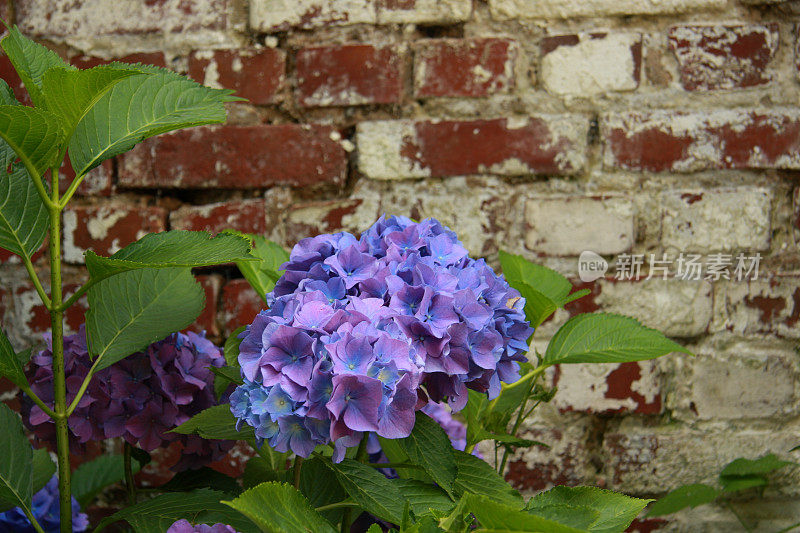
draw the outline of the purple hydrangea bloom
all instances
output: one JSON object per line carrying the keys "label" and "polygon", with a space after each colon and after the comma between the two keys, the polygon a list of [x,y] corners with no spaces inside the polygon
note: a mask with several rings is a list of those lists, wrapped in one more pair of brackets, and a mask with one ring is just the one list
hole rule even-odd
{"label": "purple hydrangea bloom", "polygon": [[483,260],[473,260],[455,234],[433,218],[417,223],[405,217],[382,217],[359,238],[347,233],[327,234],[302,240],[295,246],[273,291],[266,296],[271,308],[260,313],[241,335],[239,360],[245,383],[231,395],[231,408],[239,423],[254,426],[257,436],[279,450],[308,456],[317,444],[335,443],[334,460],[343,456],[345,447],[357,445],[366,431],[388,438],[408,437],[414,425],[415,411],[430,401],[447,402],[454,411],[466,405],[468,388],[496,397],[502,383],[518,379],[518,362],[524,361],[532,331],[524,317],[524,299]]}
{"label": "purple hydrangea bloom", "polygon": [[166,533],[238,533],[232,526],[219,523],[212,525],[202,524],[194,525],[184,519],[182,519],[172,524]]}
{"label": "purple hydrangea bloom", "polygon": [[[60,517],[58,483],[57,477],[53,476],[47,484],[32,497],[32,511],[34,516],[46,533],[58,533],[60,529]],[[0,513],[0,533],[36,533],[34,528],[25,514],[19,507]],[[82,512],[77,501],[73,496],[72,501],[72,520],[74,532],[85,532],[89,527],[89,521],[87,515]]]}
{"label": "purple hydrangea bloom", "polygon": [[[144,351],[132,355],[96,374],[69,420],[69,427],[74,437],[70,443],[78,452],[87,441],[119,437],[149,452],[178,440],[183,443],[183,456],[173,470],[195,468],[207,462],[219,459],[232,447],[233,442],[202,439],[193,435],[179,435],[168,431],[205,409],[216,404],[213,389],[214,375],[209,368],[223,366],[225,361],[219,349],[202,335],[190,332],[173,334],[161,341],[152,344]],[[92,365],[86,345],[85,332],[82,326],[79,332],[64,339],[64,352],[67,377],[67,401],[71,402]],[[33,356],[27,375],[33,389],[47,404],[52,405],[52,354],[48,335],[48,348]],[[41,442],[54,442],[54,424],[39,407],[26,400],[23,405],[23,420]]]}

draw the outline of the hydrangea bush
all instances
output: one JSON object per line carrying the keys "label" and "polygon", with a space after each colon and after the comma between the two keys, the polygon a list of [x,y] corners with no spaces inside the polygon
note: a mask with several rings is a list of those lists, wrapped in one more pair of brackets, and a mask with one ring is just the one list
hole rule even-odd
{"label": "hydrangea bush", "polygon": [[[115,63],[81,71],[10,26],[0,45],[26,87],[33,106],[21,106],[6,83],[0,80],[0,247],[19,257],[52,321],[45,348],[18,349],[0,330],[0,374],[20,387],[22,416],[0,403],[0,528],[16,531],[84,531],[90,524],[81,512],[109,487],[120,484],[125,492],[106,491],[118,511],[92,525],[96,532],[123,520],[136,532],[341,532],[390,530],[408,533],[463,531],[623,531],[649,502],[593,487],[557,487],[526,501],[502,477],[508,455],[518,449],[538,444],[517,435],[523,419],[555,393],[539,382],[545,370],[555,364],[616,363],[649,359],[687,350],[628,317],[599,313],[574,316],[555,333],[543,354],[529,349],[535,328],[566,303],[585,295],[560,274],[501,251],[502,276],[483,259],[471,258],[455,233],[432,218],[417,222],[401,216],[383,217],[361,234],[316,235],[298,243],[290,253],[258,236],[227,232],[213,237],[203,232],[172,231],[148,235],[106,258],[86,251],[87,282],[71,294],[63,294],[61,271],[61,214],[89,170],[146,138],[172,130],[225,121],[225,103],[236,100],[228,91],[208,88],[163,68]],[[192,324],[205,306],[204,292],[191,269],[232,262],[269,307],[227,340],[222,352],[200,334],[177,333]],[[148,452],[178,440],[184,451],[173,480],[156,487],[140,487],[134,474],[150,460]],[[229,450],[232,441],[240,441],[239,457],[249,457],[243,476],[235,479],[202,465]],[[63,313],[83,296],[89,301],[85,324],[76,335],[64,336]],[[70,459],[92,441],[108,440],[123,453],[102,455],[73,469]],[[48,289],[31,259],[47,239]],[[58,470],[44,447],[32,451],[22,419],[37,443],[54,448]],[[75,177],[67,183],[60,179],[61,164],[69,164]],[[478,444],[494,461],[484,462],[476,451]]]}

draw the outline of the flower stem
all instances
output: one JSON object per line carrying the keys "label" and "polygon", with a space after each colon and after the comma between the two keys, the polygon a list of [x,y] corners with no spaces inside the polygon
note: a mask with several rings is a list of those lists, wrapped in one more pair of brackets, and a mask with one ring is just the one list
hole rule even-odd
{"label": "flower stem", "polygon": [[318,512],[322,512],[335,509],[340,508],[358,507],[360,505],[348,499],[343,501],[338,502],[321,506],[314,509]]}
{"label": "flower stem", "polygon": [[136,502],[136,495],[137,489],[134,481],[132,467],[132,446],[127,442],[124,443],[123,457],[124,467],[125,483],[128,500],[128,505],[134,505]]}
{"label": "flower stem", "polygon": [[294,482],[294,488],[299,490],[300,486],[301,476],[301,470],[303,461],[303,457],[295,455],[293,470]]}
{"label": "flower stem", "polygon": [[66,396],[63,331],[61,260],[61,208],[59,204],[59,173],[57,165],[51,169],[52,182],[50,203],[47,205],[50,219],[49,255],[51,279],[50,296],[50,312],[52,336],[52,357],[55,423],[59,489],[60,529],[62,533],[72,533],[71,476],[69,449],[69,435]]}
{"label": "flower stem", "polygon": [[33,514],[31,510],[26,506],[21,507],[21,508],[29,520],[34,529],[38,533],[45,533],[43,529]]}
{"label": "flower stem", "polygon": [[[525,399],[520,407],[518,414],[511,433],[515,438],[523,420],[532,412],[532,410],[527,412],[525,410],[527,406],[528,400],[534,387],[540,376],[546,367],[540,366],[532,371],[534,375],[530,383],[526,394]],[[502,476],[507,462],[510,451],[510,447],[506,446],[503,455],[501,462],[498,469],[498,473]]]}

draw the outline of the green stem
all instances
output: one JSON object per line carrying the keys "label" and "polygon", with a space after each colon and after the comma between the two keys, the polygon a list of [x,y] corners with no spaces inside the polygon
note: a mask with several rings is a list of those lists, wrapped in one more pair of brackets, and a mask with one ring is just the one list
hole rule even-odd
{"label": "green stem", "polygon": [[34,286],[44,305],[49,309],[51,305],[50,297],[46,293],[40,280],[34,268],[30,258],[27,254],[23,254],[23,259],[25,267]]}
{"label": "green stem", "polygon": [[61,252],[61,211],[59,205],[58,166],[51,169],[52,184],[51,191],[52,198],[48,205],[50,220],[49,255],[51,278],[50,296],[51,300],[50,311],[52,335],[52,364],[53,372],[54,404],[58,469],[61,533],[72,533],[71,478],[69,451],[69,438],[68,417],[66,411],[66,396],[63,331],[63,311],[59,309],[62,303]]}
{"label": "green stem", "polygon": [[301,470],[303,461],[303,457],[299,456],[295,456],[293,470],[294,484],[294,488],[299,490],[300,486],[301,476]]}
{"label": "green stem", "polygon": [[125,442],[123,453],[124,471],[126,491],[129,505],[134,505],[136,502],[136,497],[137,489],[134,481],[132,467],[132,446],[127,442]]}
{"label": "green stem", "polygon": [[97,366],[101,360],[100,357],[97,357],[94,363],[80,385],[79,389],[73,400],[70,404],[66,411],[66,415],[70,416],[76,408],[78,404],[85,392],[93,376]]}
{"label": "green stem", "polygon": [[322,512],[339,508],[344,508],[359,507],[359,505],[351,500],[350,499],[338,502],[321,506],[314,509],[318,512]]}
{"label": "green stem", "polygon": [[726,507],[727,507],[740,523],[747,533],[754,531],[744,520],[741,516],[731,504],[729,501],[725,501],[724,503]]}
{"label": "green stem", "polygon": [[[541,374],[547,367],[539,366],[532,371],[533,377],[530,382],[525,398],[520,408],[511,433],[515,438],[523,420],[526,418],[525,410],[530,395]],[[510,451],[510,448],[507,446],[504,451],[502,459],[497,472],[502,476],[507,462]]]}
{"label": "green stem", "polygon": [[43,529],[35,517],[32,512],[27,506],[23,506],[22,509],[25,514],[29,520],[34,529],[38,533],[45,533]]}
{"label": "green stem", "polygon": [[90,288],[94,285],[94,281],[91,279],[84,284],[73,294],[65,301],[61,304],[60,310],[64,311],[70,307],[78,301],[88,290]]}
{"label": "green stem", "polygon": [[22,384],[20,388],[24,393],[52,419],[55,419],[57,416],[55,412],[48,405],[42,401],[30,387],[26,384]]}
{"label": "green stem", "polygon": [[791,531],[796,528],[800,527],[800,522],[798,522],[780,530],[775,533],[787,533]]}

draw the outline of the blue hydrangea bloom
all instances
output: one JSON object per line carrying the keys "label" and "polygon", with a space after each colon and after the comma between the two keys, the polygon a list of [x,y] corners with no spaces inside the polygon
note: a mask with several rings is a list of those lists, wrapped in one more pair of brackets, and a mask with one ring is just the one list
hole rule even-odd
{"label": "blue hydrangea bloom", "polygon": [[[47,484],[32,497],[32,511],[34,516],[46,533],[58,533],[60,529],[60,517],[58,483],[57,477],[53,476]],[[34,528],[25,514],[18,506],[0,514],[0,533],[36,533]],[[72,519],[74,532],[84,532],[90,527],[87,515],[82,512],[76,499],[72,497]]]}
{"label": "blue hydrangea bloom", "polygon": [[182,519],[172,524],[166,533],[238,533],[232,526],[220,523],[212,525],[202,524],[194,525],[184,519]]}
{"label": "blue hydrangea bloom", "polygon": [[467,402],[469,388],[496,397],[502,383],[518,380],[519,362],[524,361],[532,331],[524,317],[524,299],[482,259],[472,259],[454,233],[432,218],[416,222],[404,217],[382,217],[358,238],[345,232],[304,239],[295,246],[273,291],[266,296],[271,308],[260,313],[241,335],[239,360],[245,382],[230,396],[231,408],[239,423],[254,427],[258,438],[268,441],[273,448],[307,457],[317,444],[335,443],[334,459],[342,458],[345,447],[357,445],[366,431],[388,438],[406,438],[414,427],[415,412],[430,401],[447,402],[452,410],[460,410]]}

